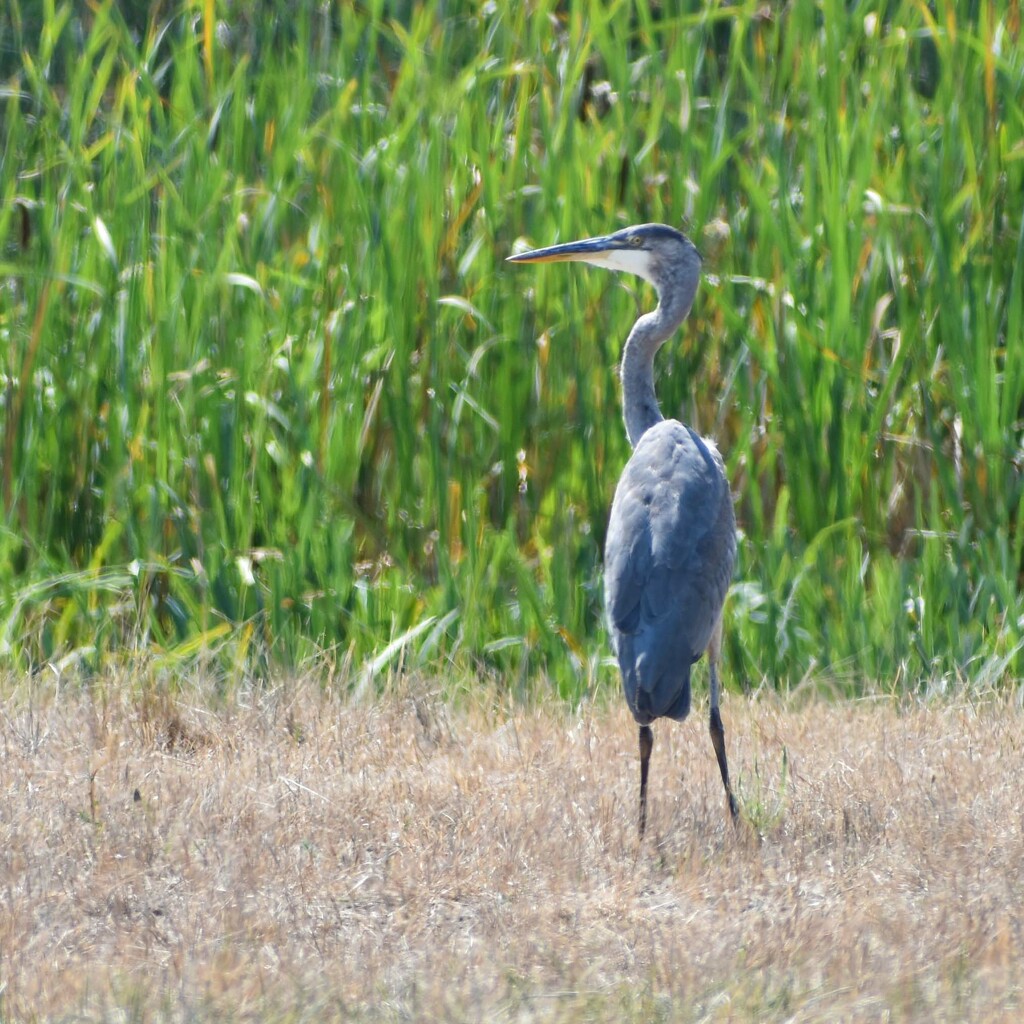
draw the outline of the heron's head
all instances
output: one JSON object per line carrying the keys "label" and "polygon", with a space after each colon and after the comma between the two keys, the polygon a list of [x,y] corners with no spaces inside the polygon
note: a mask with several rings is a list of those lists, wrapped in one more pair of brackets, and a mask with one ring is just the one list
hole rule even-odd
{"label": "heron's head", "polygon": [[509,262],[528,263],[563,261],[581,261],[614,270],[636,274],[651,283],[661,293],[675,285],[687,285],[694,290],[700,273],[701,256],[691,241],[678,230],[663,224],[644,224],[626,228],[611,234],[519,253],[507,258]]}

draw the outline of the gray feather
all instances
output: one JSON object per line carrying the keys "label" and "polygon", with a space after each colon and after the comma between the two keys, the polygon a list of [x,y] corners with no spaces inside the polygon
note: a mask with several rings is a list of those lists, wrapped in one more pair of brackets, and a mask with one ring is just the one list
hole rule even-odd
{"label": "gray feather", "polygon": [[642,725],[663,716],[682,720],[689,711],[690,667],[705,651],[719,617],[733,571],[736,543],[732,502],[720,455],[714,445],[677,421],[665,420],[650,427],[641,437],[617,487],[612,506],[606,543],[605,588],[609,630],[622,673],[626,699],[636,720]]}

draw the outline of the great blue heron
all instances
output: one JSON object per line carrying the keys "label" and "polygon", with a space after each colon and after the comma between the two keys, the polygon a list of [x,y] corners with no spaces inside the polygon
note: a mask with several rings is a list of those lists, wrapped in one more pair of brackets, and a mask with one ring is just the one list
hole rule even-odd
{"label": "great blue heron", "polygon": [[662,417],[654,389],[653,364],[656,353],[689,314],[702,270],[700,253],[684,234],[664,224],[643,224],[607,235],[520,253],[508,258],[515,263],[578,261],[637,275],[654,285],[659,298],[656,309],[639,317],[626,340],[621,363],[625,426],[633,452],[618,483],[611,508],[605,550],[605,599],[611,639],[621,670],[625,697],[639,728],[640,772],[639,835],[645,831],[649,762],[653,744],[652,722],[662,716],[682,722],[690,711],[690,668],[707,650],[710,666],[710,732],[732,818],[738,813],[729,778],[721,716],[718,667],[722,627],[722,608],[734,566],[736,543],[732,500],[723,462],[715,444],[682,423]]}

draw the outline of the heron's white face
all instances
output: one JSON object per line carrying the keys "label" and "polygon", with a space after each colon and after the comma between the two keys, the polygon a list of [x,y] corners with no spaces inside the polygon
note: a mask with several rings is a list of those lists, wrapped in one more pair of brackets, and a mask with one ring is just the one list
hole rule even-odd
{"label": "heron's white face", "polygon": [[604,268],[634,274],[653,284],[658,283],[654,280],[652,265],[652,254],[649,250],[639,249],[616,248],[579,257],[587,263]]}

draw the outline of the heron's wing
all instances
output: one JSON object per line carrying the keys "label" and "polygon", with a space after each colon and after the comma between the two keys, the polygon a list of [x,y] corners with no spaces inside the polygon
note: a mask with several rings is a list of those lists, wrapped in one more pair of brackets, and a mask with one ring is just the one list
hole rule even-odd
{"label": "heron's wing", "polygon": [[678,422],[669,420],[655,425],[642,436],[618,484],[611,511],[605,551],[605,589],[609,624],[622,671],[627,698],[635,715],[684,717],[689,705],[689,667],[704,652],[720,614],[733,569],[736,543],[732,501],[720,456],[712,444]]}

